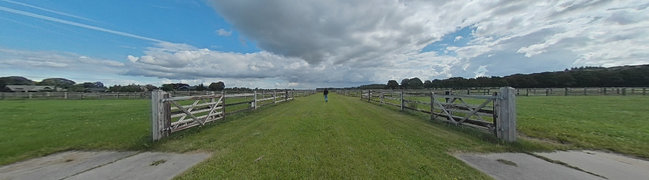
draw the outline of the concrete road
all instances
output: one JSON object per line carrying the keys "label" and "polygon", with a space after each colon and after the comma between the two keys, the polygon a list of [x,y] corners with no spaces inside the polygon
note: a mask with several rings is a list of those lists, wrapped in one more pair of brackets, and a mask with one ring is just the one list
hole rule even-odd
{"label": "concrete road", "polygon": [[606,179],[645,180],[649,179],[649,162],[644,160],[636,159],[620,155],[594,151],[560,151],[549,153],[534,153],[535,157],[529,154],[519,153],[467,154],[458,154],[454,156],[473,167],[491,176],[496,179],[510,180],[517,179],[534,180],[557,179]]}
{"label": "concrete road", "polygon": [[105,151],[93,152],[72,151],[53,154],[45,157],[28,160],[0,167],[0,180],[42,179],[43,180],[54,179],[129,179],[170,179],[183,172],[200,162],[210,157],[210,154],[204,153],[181,154],[146,152],[141,153],[135,152],[117,152]]}

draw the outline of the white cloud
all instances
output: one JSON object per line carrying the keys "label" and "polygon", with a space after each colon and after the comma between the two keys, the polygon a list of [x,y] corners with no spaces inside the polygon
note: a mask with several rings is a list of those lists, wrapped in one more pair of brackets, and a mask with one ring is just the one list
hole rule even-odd
{"label": "white cloud", "polygon": [[231,36],[232,32],[233,31],[228,31],[224,29],[219,29],[216,31],[219,36]]}
{"label": "white cloud", "polygon": [[[355,1],[337,0],[324,2],[315,0],[295,1],[284,0],[268,1],[241,0],[237,1],[211,0],[212,5],[242,36],[258,45],[262,51],[251,53],[221,52],[188,45],[157,40],[156,46],[147,48],[141,55],[130,55],[126,57],[124,67],[119,73],[165,79],[169,81],[208,82],[224,80],[235,86],[264,87],[282,87],[356,86],[367,83],[384,83],[388,80],[419,77],[423,80],[456,76],[471,77],[560,70],[573,66],[608,66],[649,63],[649,3],[640,0],[618,1],[590,1],[582,0],[565,2],[545,1],[478,1],[460,0],[454,1],[396,0],[378,1],[365,0]],[[448,53],[420,52],[423,48],[445,36],[466,27],[474,29],[470,34],[456,35],[453,40],[470,39],[466,45],[445,47]],[[63,61],[28,61],[37,67],[62,68],[72,65]],[[72,25],[78,25],[5,8],[0,10]],[[216,33],[223,36],[230,36],[232,32],[220,28]]]}
{"label": "white cloud", "polygon": [[[349,79],[361,79],[378,82],[412,76],[439,78],[454,76],[470,77],[492,75],[506,75],[510,73],[528,73],[562,69],[571,66],[591,65],[606,66],[649,63],[649,15],[649,3],[641,1],[581,1],[559,2],[535,1],[383,1],[379,3],[372,1],[338,1],[332,2],[308,1],[234,1],[212,0],[214,8],[234,25],[240,32],[257,41],[260,47],[271,53],[303,59],[311,64],[324,64],[324,66],[314,66],[314,70],[331,69],[328,64],[339,65],[339,69],[354,69],[354,73],[342,72]],[[447,47],[446,51],[455,52],[454,56],[418,53],[424,46],[438,40],[445,35],[467,26],[475,28],[467,45],[459,47]],[[456,36],[455,41],[468,37]],[[243,8],[253,13],[242,13]],[[392,75],[386,78],[385,73]]]}
{"label": "white cloud", "polygon": [[463,37],[464,36],[456,36],[454,40],[455,41],[461,40]]}

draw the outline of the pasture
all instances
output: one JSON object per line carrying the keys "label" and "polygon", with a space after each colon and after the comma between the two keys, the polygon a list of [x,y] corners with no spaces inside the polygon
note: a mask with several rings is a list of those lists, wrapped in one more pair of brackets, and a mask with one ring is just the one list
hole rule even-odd
{"label": "pasture", "polygon": [[485,175],[471,168],[448,154],[455,152],[487,152],[544,150],[561,147],[597,149],[609,150],[647,158],[649,153],[642,151],[649,148],[649,115],[642,109],[648,105],[649,97],[610,97],[598,96],[576,97],[517,97],[519,132],[527,136],[565,143],[561,146],[535,141],[522,140],[512,144],[500,143],[490,135],[467,128],[456,127],[437,122],[430,122],[427,117],[414,112],[401,112],[394,108],[370,104],[357,98],[331,94],[329,103],[322,102],[321,94],[298,98],[291,102],[270,106],[246,113],[228,116],[226,120],[203,127],[182,131],[158,142],[150,143],[150,102],[146,100],[35,100],[3,101],[0,109],[0,155],[0,164],[6,164],[26,159],[71,149],[94,150],[101,149],[166,151],[173,152],[206,151],[214,153],[212,158],[196,166],[179,178],[184,179],[223,177],[262,178],[339,178],[357,177],[382,178],[448,178],[489,179]]}

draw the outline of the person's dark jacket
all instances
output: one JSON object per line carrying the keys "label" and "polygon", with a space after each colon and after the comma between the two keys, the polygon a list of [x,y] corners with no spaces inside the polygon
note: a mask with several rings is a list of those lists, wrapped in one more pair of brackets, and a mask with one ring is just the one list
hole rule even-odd
{"label": "person's dark jacket", "polygon": [[324,91],[324,95],[328,95],[329,91],[328,93],[328,90],[325,89]]}

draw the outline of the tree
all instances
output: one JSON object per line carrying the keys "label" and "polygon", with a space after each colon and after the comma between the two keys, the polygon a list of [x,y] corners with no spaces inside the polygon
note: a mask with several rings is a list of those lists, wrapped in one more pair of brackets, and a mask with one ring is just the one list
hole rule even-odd
{"label": "tree", "polygon": [[150,84],[149,84],[145,85],[146,92],[147,91],[152,91],[156,89],[157,89],[159,88],[155,86]]}
{"label": "tree", "polygon": [[405,78],[407,79],[404,79],[402,80],[400,85],[402,89],[404,89],[408,88],[408,85],[409,79]]}
{"label": "tree", "polygon": [[399,88],[399,85],[397,81],[395,80],[389,80],[387,83],[386,87],[389,89],[395,89]]}
{"label": "tree", "polygon": [[408,79],[408,83],[407,87],[411,89],[421,89],[423,88],[423,84],[421,80],[419,78],[415,77],[416,78],[413,78],[409,80]]}
{"label": "tree", "polygon": [[59,88],[62,88],[67,89],[77,83],[73,81],[63,78],[47,78],[36,84],[46,86],[55,86]]}
{"label": "tree", "polygon": [[214,82],[209,85],[208,88],[211,91],[221,91],[225,89],[225,84],[221,81],[215,83]]}
{"label": "tree", "polygon": [[423,86],[425,87],[423,88],[433,88],[433,84],[431,80],[427,80],[425,81]]}
{"label": "tree", "polygon": [[196,91],[204,91],[208,89],[201,83],[202,84],[197,85],[195,88]]}

